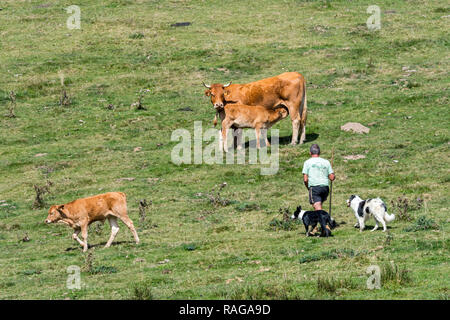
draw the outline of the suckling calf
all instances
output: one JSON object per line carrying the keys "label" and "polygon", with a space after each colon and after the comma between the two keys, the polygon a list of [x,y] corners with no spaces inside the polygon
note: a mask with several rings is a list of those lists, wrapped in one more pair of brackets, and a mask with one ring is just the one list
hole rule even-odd
{"label": "suckling calf", "polygon": [[[273,109],[268,109],[262,106],[254,106],[239,104],[227,104],[218,110],[217,110],[222,121],[222,138],[223,148],[226,153],[228,151],[227,144],[227,130],[232,127],[237,128],[255,128],[257,149],[260,149],[260,141],[261,129],[268,129],[280,120],[288,116],[288,108],[281,104]],[[266,146],[270,146],[267,136],[267,131],[265,135]],[[239,140],[237,144],[241,144]]]}

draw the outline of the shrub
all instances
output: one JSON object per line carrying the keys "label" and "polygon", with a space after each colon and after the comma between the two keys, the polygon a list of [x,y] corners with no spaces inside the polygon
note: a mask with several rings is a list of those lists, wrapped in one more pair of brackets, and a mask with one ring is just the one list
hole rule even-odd
{"label": "shrub", "polygon": [[413,211],[422,208],[423,204],[423,200],[419,196],[415,201],[415,203],[411,201],[411,202],[404,196],[400,197],[398,197],[396,201],[392,200],[391,203],[393,210],[397,212],[397,219],[401,221],[412,221],[413,217],[409,214],[409,211]]}
{"label": "shrub", "polygon": [[301,221],[297,219],[291,219],[291,214],[289,210],[289,208],[279,208],[279,212],[282,216],[282,218],[280,219],[275,218],[270,221],[269,226],[274,230],[282,230],[289,231],[294,230],[300,225],[302,225],[302,221]]}
{"label": "shrub", "polygon": [[146,284],[137,284],[139,285],[135,285],[133,289],[133,293],[131,297],[129,298],[132,300],[153,300],[154,298],[154,296],[151,287],[150,287]]}
{"label": "shrub", "polygon": [[101,274],[99,273],[107,274],[116,273],[117,271],[118,270],[114,267],[110,266],[106,266],[100,265],[102,266],[96,266],[92,267],[89,271],[90,274]]}
{"label": "shrub", "polygon": [[251,284],[244,286],[235,288],[234,290],[227,290],[225,297],[226,299],[235,300],[286,300],[293,299],[295,300],[304,299],[304,293],[300,292],[294,284],[290,284],[286,282],[271,285],[263,284],[257,284],[251,285]]}
{"label": "shrub", "polygon": [[424,216],[420,216],[413,224],[403,230],[406,232],[414,232],[422,230],[430,230],[428,229],[438,230],[439,228],[438,224],[432,219],[431,218],[427,218]]}
{"label": "shrub", "polygon": [[383,285],[387,283],[392,282],[397,283],[403,285],[411,282],[412,280],[410,276],[410,271],[403,268],[398,268],[398,266],[393,263],[385,263],[381,268],[381,281]]}
{"label": "shrub", "polygon": [[189,243],[187,244],[183,244],[182,243],[181,248],[188,251],[193,251],[197,249],[198,249],[199,246],[197,244],[193,243]]}
{"label": "shrub", "polygon": [[317,280],[317,291],[320,292],[325,292],[334,293],[339,289],[344,288],[349,289],[353,289],[357,287],[357,285],[350,279],[342,279],[340,280],[332,278],[323,278],[319,277]]}
{"label": "shrub", "polygon": [[250,211],[259,210],[260,208],[260,206],[259,205],[254,203],[243,202],[239,204],[234,208],[239,211]]}

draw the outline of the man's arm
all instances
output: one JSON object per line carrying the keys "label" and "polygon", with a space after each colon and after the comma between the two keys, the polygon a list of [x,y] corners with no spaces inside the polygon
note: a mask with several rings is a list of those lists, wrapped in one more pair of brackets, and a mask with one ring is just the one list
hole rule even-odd
{"label": "man's arm", "polygon": [[330,181],[334,181],[335,179],[335,175],[330,163],[328,161],[328,177]]}
{"label": "man's arm", "polygon": [[309,189],[308,186],[308,175],[307,174],[303,174],[303,177],[304,183],[307,189]]}

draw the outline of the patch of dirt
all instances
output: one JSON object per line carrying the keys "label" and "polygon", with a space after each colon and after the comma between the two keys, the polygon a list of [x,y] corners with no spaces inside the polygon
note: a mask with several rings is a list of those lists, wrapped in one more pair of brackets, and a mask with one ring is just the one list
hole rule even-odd
{"label": "patch of dirt", "polygon": [[363,133],[369,133],[370,131],[370,129],[366,127],[359,123],[353,122],[349,122],[342,126],[341,125],[341,130],[346,131],[353,131],[353,132],[362,134]]}
{"label": "patch of dirt", "polygon": [[357,160],[366,158],[366,156],[365,155],[361,155],[357,154],[359,155],[351,155],[343,156],[344,159],[349,160]]}

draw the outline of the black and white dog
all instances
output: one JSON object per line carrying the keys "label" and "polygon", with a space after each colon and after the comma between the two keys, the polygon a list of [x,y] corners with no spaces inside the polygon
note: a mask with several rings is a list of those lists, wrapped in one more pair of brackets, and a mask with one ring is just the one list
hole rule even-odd
{"label": "black and white dog", "polygon": [[310,232],[315,229],[318,223],[320,224],[321,228],[321,236],[326,237],[332,236],[331,229],[334,229],[336,226],[336,222],[330,216],[326,211],[322,210],[313,211],[309,211],[301,210],[301,206],[298,206],[291,218],[294,219],[301,219],[305,227],[307,237],[314,234]]}
{"label": "black and white dog", "polygon": [[386,225],[387,222],[392,222],[395,218],[395,214],[387,214],[387,208],[384,202],[379,198],[363,200],[357,195],[351,195],[347,202],[347,206],[353,209],[358,222],[355,225],[355,227],[359,227],[361,233],[365,227],[365,223],[372,214],[376,222],[375,227],[370,231],[374,231],[378,229],[380,223],[382,224],[384,233],[387,230]]}

